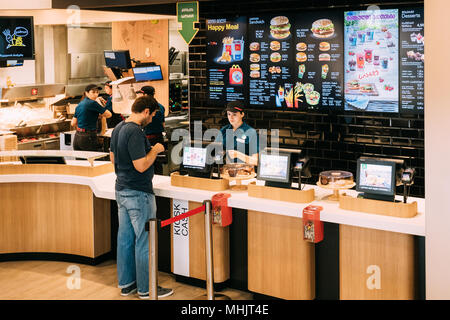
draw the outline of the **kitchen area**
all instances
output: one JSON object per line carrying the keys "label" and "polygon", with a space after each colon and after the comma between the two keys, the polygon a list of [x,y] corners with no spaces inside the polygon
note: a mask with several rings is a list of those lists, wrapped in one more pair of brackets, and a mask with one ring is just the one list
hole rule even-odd
{"label": "kitchen area", "polygon": [[[105,82],[117,80],[107,69],[105,61],[105,51],[129,49],[132,63],[156,63],[162,67],[163,80],[140,82],[131,77],[135,89],[147,85],[155,86],[156,92],[155,98],[165,107],[165,137],[166,147],[170,150],[172,146],[170,137],[173,129],[189,127],[188,78],[187,45],[177,31],[176,16],[142,14],[129,14],[82,10],[77,12],[68,10],[52,9],[50,10],[20,10],[20,16],[32,17],[33,27],[31,31],[33,49],[31,57],[20,60],[7,60],[0,62],[0,151],[23,150],[73,150],[73,141],[75,130],[70,123],[85,87],[90,84],[95,84],[103,88]],[[100,121],[98,127],[99,140],[103,147],[103,152],[109,152],[109,138],[113,128],[107,128],[105,132],[100,132],[101,126]],[[145,48],[127,48],[130,35],[145,39]],[[165,176],[176,169],[170,160],[163,160]],[[166,35],[167,43],[160,44],[153,36],[155,30]],[[9,16],[19,16],[17,11],[4,11]],[[149,25],[152,29],[138,29],[138,24]],[[107,97],[104,88],[99,96]],[[129,70],[128,76],[134,74]],[[1,162],[9,159],[2,158]]]}

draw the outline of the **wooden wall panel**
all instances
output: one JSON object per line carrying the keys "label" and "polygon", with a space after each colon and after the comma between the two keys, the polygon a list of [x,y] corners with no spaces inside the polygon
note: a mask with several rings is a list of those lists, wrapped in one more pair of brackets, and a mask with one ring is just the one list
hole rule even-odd
{"label": "wooden wall panel", "polygon": [[162,19],[158,20],[138,21],[112,22],[112,46],[113,50],[129,50],[131,58],[144,62],[154,62],[162,66],[163,80],[159,81],[145,82],[140,82],[138,85],[139,88],[144,85],[150,85],[154,87],[156,92],[155,97],[166,109],[166,115],[168,114],[169,90],[169,66],[168,62],[169,38],[169,24],[167,19]]}

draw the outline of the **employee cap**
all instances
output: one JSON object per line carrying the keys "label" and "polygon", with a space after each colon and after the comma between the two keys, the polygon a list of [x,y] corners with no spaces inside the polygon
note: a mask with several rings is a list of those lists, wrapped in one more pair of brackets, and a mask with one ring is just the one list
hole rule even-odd
{"label": "employee cap", "polygon": [[91,90],[102,90],[102,88],[94,84],[91,84],[87,86],[86,85],[85,92],[89,92]]}
{"label": "employee cap", "polygon": [[155,91],[154,87],[150,86],[143,86],[140,90],[136,91],[136,93],[140,93],[150,95],[154,95]]}
{"label": "employee cap", "polygon": [[232,101],[227,104],[226,111],[235,112],[244,112],[244,104],[240,101]]}

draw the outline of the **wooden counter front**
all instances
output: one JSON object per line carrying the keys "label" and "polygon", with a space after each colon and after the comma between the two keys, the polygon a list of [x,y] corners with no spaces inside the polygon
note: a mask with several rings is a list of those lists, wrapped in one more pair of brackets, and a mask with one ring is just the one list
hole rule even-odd
{"label": "wooden counter front", "polygon": [[304,241],[302,232],[303,228],[302,219],[248,210],[248,289],[253,292],[284,299],[295,300],[310,300],[315,298],[315,257],[314,244]]}
{"label": "wooden counter front", "polygon": [[[206,266],[205,243],[205,217],[204,213],[200,213],[189,217],[189,277],[202,280],[206,280]],[[222,283],[230,278],[229,246],[229,227],[222,227],[212,224],[213,252],[214,282],[217,283]],[[171,269],[174,273],[174,265],[173,224],[171,230],[171,237],[172,265]],[[189,201],[189,210],[192,210],[201,206],[203,204]],[[173,198],[171,201],[171,217],[173,217]]]}
{"label": "wooden counter front", "polygon": [[415,298],[415,288],[414,237],[410,235],[379,230],[374,230],[344,225],[340,225],[340,259],[340,300],[411,300]]}
{"label": "wooden counter front", "polygon": [[11,253],[55,253],[77,255],[90,258],[94,258],[111,251],[110,206],[109,200],[95,198],[89,186],[53,183],[1,183],[0,188],[0,246],[0,254]]}

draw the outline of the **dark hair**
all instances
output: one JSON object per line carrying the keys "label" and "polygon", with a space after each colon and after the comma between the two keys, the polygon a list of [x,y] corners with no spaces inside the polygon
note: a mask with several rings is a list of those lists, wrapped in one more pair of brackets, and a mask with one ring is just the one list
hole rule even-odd
{"label": "dark hair", "polygon": [[158,109],[158,103],[153,97],[149,96],[144,96],[136,99],[131,108],[132,113],[141,113],[146,109],[148,108],[151,114],[152,113]]}

